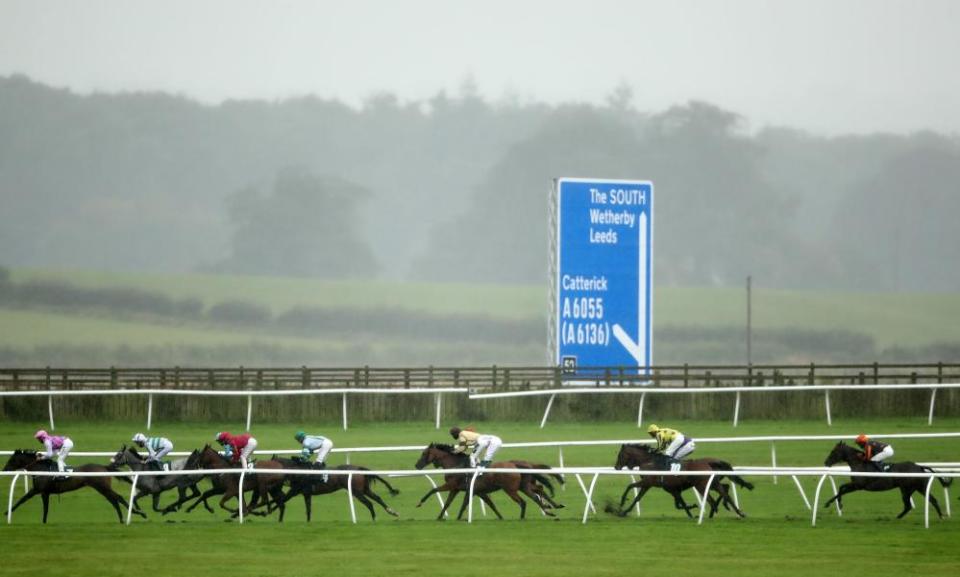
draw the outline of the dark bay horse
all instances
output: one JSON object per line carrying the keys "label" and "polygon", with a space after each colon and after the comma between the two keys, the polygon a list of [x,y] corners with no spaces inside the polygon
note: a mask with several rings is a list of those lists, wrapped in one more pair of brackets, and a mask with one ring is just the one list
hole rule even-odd
{"label": "dark bay horse", "polygon": [[[190,475],[148,476],[139,477],[137,481],[137,492],[134,498],[134,506],[138,507],[139,498],[151,494],[153,510],[165,514],[177,510],[181,504],[199,496],[201,492],[196,484],[204,477],[203,472]],[[153,470],[150,465],[144,464],[143,458],[134,448],[123,445],[119,451],[111,458],[111,468],[126,466],[133,471],[148,471]],[[160,494],[171,489],[178,489],[178,500],[162,510],[159,506]],[[196,449],[189,457],[176,460],[171,463],[171,470],[185,470],[188,463],[194,461],[198,453]],[[193,494],[187,495],[188,488]],[[129,483],[130,479],[122,478]]]}
{"label": "dark bay horse", "polygon": [[[13,511],[25,502],[37,495],[41,496],[43,507],[43,523],[47,522],[49,506],[49,496],[73,491],[86,487],[90,487],[99,493],[113,506],[122,524],[124,519],[121,507],[128,507],[127,501],[119,494],[112,490],[111,477],[90,477],[70,476],[66,478],[45,476],[33,476],[33,487],[13,505]],[[57,465],[49,460],[41,460],[36,457],[36,451],[27,449],[17,449],[4,466],[4,471],[13,471],[20,470],[57,472]],[[95,464],[85,464],[74,468],[74,472],[109,472],[107,467]],[[139,508],[134,507],[132,512],[146,519],[146,515]]]}
{"label": "dark bay horse", "polygon": [[[490,499],[488,494],[502,489],[521,508],[520,519],[525,518],[526,503],[518,493],[524,493],[537,504],[543,512],[549,516],[555,516],[549,509],[550,507],[533,486],[535,481],[552,488],[552,484],[544,475],[522,472],[524,468],[512,462],[498,462],[491,464],[491,468],[517,469],[517,473],[485,473],[477,478],[474,488],[474,494],[490,507],[499,519],[504,519]],[[431,443],[422,453],[415,466],[420,471],[429,464],[442,469],[460,468],[464,469],[471,468],[467,454],[453,452],[453,447],[447,444]],[[472,475],[464,474],[446,474],[442,485],[430,490],[422,497],[417,506],[420,507],[429,497],[438,492],[447,491],[449,495],[437,519],[442,520],[445,513],[459,492],[468,491]],[[465,498],[457,518],[461,519],[469,501]]]}
{"label": "dark bay horse", "polygon": [[[624,515],[637,504],[651,487],[660,487],[674,497],[675,507],[683,510],[690,518],[694,516],[689,512],[694,506],[687,506],[681,495],[684,490],[695,488],[710,505],[710,517],[713,517],[721,503],[742,518],[746,516],[729,496],[729,486],[721,481],[724,477],[751,491],[754,485],[734,474],[718,474],[709,488],[720,495],[715,501],[705,490],[710,476],[704,475],[644,475],[641,480],[626,486],[620,501],[620,515]],[[643,470],[657,470],[667,468],[662,456],[649,447],[637,444],[623,444],[621,448],[615,465],[615,469],[636,468]],[[682,461],[680,471],[715,472],[730,472],[734,470],[730,463],[715,458],[708,457],[699,459]],[[623,507],[630,489],[639,489],[639,492],[627,508]]]}
{"label": "dark bay horse", "polygon": [[[896,518],[901,518],[912,509],[911,496],[915,492],[925,495],[928,481],[926,477],[860,477],[852,476],[851,481],[839,487],[837,494],[826,502],[825,507],[829,507],[835,500],[842,509],[842,496],[858,490],[873,491],[885,491],[895,489],[900,489],[904,508]],[[878,471],[873,464],[866,461],[863,452],[841,441],[834,446],[824,463],[827,468],[841,462],[848,464],[853,473],[863,472],[874,473]],[[901,473],[934,473],[934,469],[911,462],[891,463],[888,472]],[[937,500],[931,492],[929,501],[940,517],[943,517]],[[952,483],[952,478],[939,478],[940,482],[945,488]]]}
{"label": "dark bay horse", "polygon": [[[305,503],[307,521],[311,521],[312,501],[312,496],[328,494],[341,490],[347,490],[349,481],[353,497],[364,505],[371,514],[371,518],[375,520],[376,516],[371,500],[377,503],[389,514],[395,517],[400,516],[393,508],[386,504],[380,496],[373,491],[371,486],[376,480],[386,486],[392,497],[400,493],[385,479],[377,475],[355,475],[351,477],[344,475],[330,475],[325,482],[319,475],[288,475],[287,480],[292,488],[282,497],[284,503],[298,495],[302,495]],[[284,469],[293,469],[316,470],[308,463],[301,460],[281,458],[274,454],[273,459],[282,464]],[[366,467],[351,465],[340,465],[330,469],[340,471],[370,471]]]}
{"label": "dark bay horse", "polygon": [[[208,497],[219,494],[223,494],[218,505],[229,512],[235,517],[239,515],[239,510],[228,507],[226,502],[235,497],[242,499],[239,484],[241,469],[208,445],[197,452],[196,466],[201,469],[226,469],[233,468],[237,470],[236,474],[218,474],[213,484],[213,488],[202,494],[188,510],[188,513],[201,502],[205,503]],[[281,474],[258,473],[245,476],[243,491],[252,491],[253,493],[249,506],[244,500],[244,510],[252,514],[265,515],[255,509],[265,506],[269,507],[271,496],[280,511],[280,521],[283,521],[284,509],[282,488],[286,477]],[[272,460],[255,462],[255,470],[283,469],[279,462]]]}

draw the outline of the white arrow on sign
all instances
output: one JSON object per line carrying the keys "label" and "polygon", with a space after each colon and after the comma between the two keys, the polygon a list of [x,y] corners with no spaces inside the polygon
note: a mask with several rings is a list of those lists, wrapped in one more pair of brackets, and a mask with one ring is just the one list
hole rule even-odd
{"label": "white arrow on sign", "polygon": [[612,330],[614,336],[635,360],[638,366],[642,367],[647,365],[646,353],[647,335],[645,319],[645,312],[647,300],[647,248],[646,244],[648,223],[647,214],[643,211],[639,216],[639,248],[638,301],[638,338],[636,343],[619,324],[614,324]]}

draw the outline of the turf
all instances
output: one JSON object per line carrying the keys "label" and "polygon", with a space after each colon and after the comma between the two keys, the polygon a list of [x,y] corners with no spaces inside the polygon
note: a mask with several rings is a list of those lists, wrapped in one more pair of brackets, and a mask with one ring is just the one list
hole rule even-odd
{"label": "turf", "polygon": [[[345,492],[314,499],[314,522],[306,525],[301,502],[292,502],[284,523],[258,517],[242,525],[224,522],[226,514],[198,511],[134,521],[130,527],[120,525],[106,501],[88,490],[52,498],[49,525],[40,525],[40,502],[30,502],[14,513],[14,524],[0,526],[0,575],[126,575],[133,570],[148,570],[150,575],[309,575],[332,572],[341,575],[487,575],[500,572],[522,575],[616,575],[642,573],[681,575],[802,575],[840,571],[852,575],[955,575],[960,564],[960,527],[954,519],[932,520],[930,530],[924,530],[922,508],[897,521],[900,500],[895,493],[849,495],[842,518],[824,509],[815,528],[810,526],[810,513],[789,479],[755,478],[756,490],[740,492],[741,504],[750,517],[739,521],[727,512],[699,527],[674,509],[667,494],[652,492],[644,499],[642,515],[620,518],[603,512],[581,525],[584,498],[571,479],[558,498],[567,505],[556,521],[545,519],[530,505],[526,521],[517,521],[518,509],[502,495],[493,497],[507,520],[499,521],[476,510],[474,524],[433,521],[438,511],[435,499],[414,507],[429,486],[422,478],[390,479],[402,494],[392,497],[382,488],[375,489],[402,514],[396,520],[379,511],[376,523],[359,507],[357,525],[350,524]],[[832,428],[815,421],[750,421],[733,430],[728,422],[677,422],[694,437],[787,434],[853,434],[860,432],[960,431],[960,418],[943,418],[930,428],[919,418],[874,420],[836,419]],[[295,448],[291,433],[301,427],[332,436],[338,446],[420,445],[449,439],[429,423],[359,423],[344,432],[335,423],[315,424],[259,425],[254,432],[264,449]],[[642,438],[642,432],[628,423],[552,424],[540,430],[535,423],[476,423],[510,441]],[[114,450],[141,427],[143,423],[64,422],[57,427],[77,442],[76,450]],[[897,458],[924,461],[957,461],[960,439],[895,441]],[[722,457],[738,465],[770,465],[770,443],[700,445],[696,455]],[[169,436],[182,450],[203,444],[227,423],[159,423],[154,432]],[[779,465],[820,465],[831,443],[778,443],[777,454]],[[565,448],[566,465],[612,465],[617,447]],[[374,468],[411,468],[417,453],[351,454],[351,461]],[[18,423],[0,422],[0,448],[34,445],[30,432],[44,423]],[[529,458],[557,465],[557,449],[507,449],[497,455],[503,458]],[[605,477],[598,484],[594,501],[600,506],[618,499],[625,481]],[[802,481],[812,499],[814,479]],[[344,453],[333,454],[332,464],[344,462]],[[127,493],[129,486],[115,482],[117,489]]]}

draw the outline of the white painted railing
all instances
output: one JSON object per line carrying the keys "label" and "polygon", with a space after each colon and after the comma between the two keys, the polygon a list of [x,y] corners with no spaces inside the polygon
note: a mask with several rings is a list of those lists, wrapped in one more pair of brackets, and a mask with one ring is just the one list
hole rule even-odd
{"label": "white painted railing", "polygon": [[731,393],[736,394],[733,417],[733,427],[739,423],[741,393],[791,392],[804,392],[823,391],[824,395],[826,419],[828,426],[832,425],[832,417],[830,403],[830,391],[900,390],[931,390],[928,417],[928,424],[932,425],[937,389],[960,389],[960,383],[931,383],[929,384],[883,384],[805,385],[744,386],[702,387],[689,388],[673,387],[620,387],[612,386],[588,388],[568,388],[488,393],[471,393],[469,398],[473,400],[537,396],[550,396],[539,426],[544,427],[556,395],[581,394],[640,394],[638,411],[637,426],[642,426],[644,402],[647,394],[712,394]]}
{"label": "white painted railing", "polygon": [[153,398],[157,395],[184,396],[247,397],[246,430],[251,430],[253,397],[264,397],[306,395],[342,395],[342,426],[345,431],[348,427],[347,399],[349,395],[388,394],[433,394],[435,398],[435,427],[439,430],[443,393],[465,393],[469,390],[465,388],[445,388],[427,387],[425,388],[337,388],[315,389],[265,390],[207,390],[185,389],[113,389],[91,390],[70,390],[0,391],[0,397],[17,397],[46,396],[48,400],[48,412],[51,431],[55,429],[53,402],[54,397],[86,396],[116,396],[147,395],[147,408],[146,429],[150,430],[152,426]]}
{"label": "white painted railing", "polygon": [[469,389],[460,387],[382,388],[327,388],[274,390],[148,389],[48,390],[25,390],[0,391],[0,397],[47,397],[50,428],[55,429],[53,397],[82,396],[147,395],[147,408],[146,429],[152,428],[153,399],[155,395],[247,397],[246,430],[250,430],[252,417],[253,398],[263,396],[322,395],[342,395],[343,430],[348,428],[347,399],[349,395],[386,394],[433,394],[435,398],[435,428],[440,428],[442,393],[468,393],[471,400],[536,396],[550,396],[539,426],[544,427],[557,395],[581,394],[635,394],[640,395],[637,424],[642,427],[644,402],[647,394],[710,394],[735,393],[733,427],[739,425],[741,393],[778,392],[824,392],[826,423],[832,425],[830,391],[903,390],[929,390],[931,394],[928,415],[928,425],[933,423],[937,389],[960,389],[960,383],[930,383],[926,384],[894,384],[798,385],[702,387],[687,388],[675,387],[623,387],[609,386],[589,388],[568,388],[488,393],[470,393]]}
{"label": "white painted railing", "polygon": [[[697,444],[770,442],[771,467],[777,468],[776,442],[816,442],[823,441],[836,442],[855,438],[857,433],[852,434],[759,436],[721,437],[694,437]],[[501,448],[558,448],[558,466],[563,467],[565,463],[563,447],[618,446],[624,444],[653,444],[653,439],[639,439],[568,441],[510,442],[501,444]],[[417,452],[423,450],[425,445],[418,445],[333,448],[331,452],[345,454],[346,463],[350,464],[350,454],[357,453]],[[898,439],[939,439],[960,438],[960,432],[941,432],[939,433],[919,433],[869,434],[870,438],[887,440]],[[117,451],[71,451],[71,457],[112,457]],[[256,455],[292,455],[301,453],[302,449],[257,449]],[[191,452],[173,451],[170,456],[188,456]],[[0,450],[0,456],[13,454],[13,450]]]}
{"label": "white painted railing", "polygon": [[[318,475],[347,476],[348,497],[353,523],[357,522],[352,490],[352,478],[357,475],[402,476],[429,476],[435,474],[459,474],[472,475],[468,493],[468,522],[472,523],[473,515],[474,485],[480,473],[479,469],[442,469],[430,471],[408,470],[367,470],[237,469],[209,469],[200,471],[208,475],[225,474],[239,475],[239,485],[242,490],[246,475],[266,474],[301,475],[314,476]],[[940,471],[932,473],[853,473],[824,468],[783,468],[776,470],[753,468],[738,468],[737,473],[742,476],[757,476],[788,475],[796,477],[819,477],[812,507],[812,525],[816,525],[820,494],[825,481],[836,476],[845,476],[891,478],[926,478],[924,524],[929,529],[929,514],[930,494],[934,480],[938,478],[960,478],[960,471]],[[571,475],[593,475],[588,485],[580,483],[584,491],[585,501],[582,523],[586,523],[591,511],[597,513],[592,498],[599,477],[603,475],[632,477],[638,474],[646,476],[707,476],[708,480],[703,494],[707,495],[715,479],[730,474],[722,471],[636,471],[595,468],[570,467],[554,469],[523,469],[524,473],[560,474]],[[103,472],[71,472],[72,477],[132,477],[126,524],[130,523],[138,477],[153,476],[184,475],[183,471],[107,471]],[[44,477],[57,477],[63,474],[55,472],[20,471],[0,471],[0,476],[12,477],[8,499],[7,522],[12,524],[12,508],[16,482],[21,476]],[[487,468],[484,473],[518,473],[517,469]],[[703,497],[699,495],[700,509],[698,524],[702,524],[706,508]],[[241,497],[238,508],[240,524],[244,521],[243,501]],[[949,496],[944,487],[947,505]]]}

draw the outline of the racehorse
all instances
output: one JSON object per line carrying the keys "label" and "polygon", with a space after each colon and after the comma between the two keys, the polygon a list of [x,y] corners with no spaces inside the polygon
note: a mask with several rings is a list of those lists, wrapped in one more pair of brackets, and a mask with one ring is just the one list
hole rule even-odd
{"label": "racehorse", "polygon": [[[926,477],[862,477],[852,476],[851,481],[839,487],[837,494],[826,502],[825,507],[829,507],[835,500],[842,510],[842,496],[858,490],[875,491],[884,491],[900,488],[904,508],[897,518],[901,518],[913,508],[911,497],[914,492],[925,494],[928,481]],[[872,464],[866,461],[863,452],[841,441],[836,444],[825,460],[824,465],[830,467],[837,463],[844,462],[848,464],[852,473],[867,472],[872,473],[879,472]],[[910,462],[890,463],[889,472],[902,473],[936,473],[932,468]],[[931,492],[929,500],[939,516],[943,517],[936,497]],[[947,488],[952,482],[952,478],[939,478],[941,485]]]}
{"label": "racehorse", "polygon": [[[353,497],[362,503],[369,511],[373,520],[376,518],[375,511],[370,501],[371,499],[381,506],[389,514],[395,517],[400,516],[393,508],[386,504],[380,496],[373,491],[371,486],[374,481],[378,481],[385,485],[392,496],[398,495],[399,491],[392,487],[387,480],[377,475],[355,475],[351,478],[347,475],[330,475],[325,482],[319,475],[288,475],[287,480],[292,488],[282,498],[284,503],[298,495],[302,495],[305,503],[307,521],[311,521],[312,501],[312,496],[327,494],[347,489],[349,480]],[[274,454],[273,459],[282,464],[284,469],[293,469],[316,470],[308,463],[301,460],[281,458]],[[351,465],[339,465],[331,470],[344,471],[370,471],[366,467]]]}
{"label": "racehorse", "polygon": [[[244,498],[240,493],[239,482],[240,468],[214,450],[207,444],[198,454],[196,459],[198,468],[205,469],[222,469],[233,468],[237,469],[237,474],[222,474],[218,476],[218,482],[214,482],[214,487],[201,495],[193,505],[188,508],[188,512],[211,496],[223,493],[218,506],[231,513],[233,518],[239,515],[239,510],[226,507],[226,502],[233,497]],[[285,510],[282,489],[285,478],[283,474],[249,474],[244,481],[244,492],[250,489],[253,493],[249,506],[243,501],[244,510],[252,514],[265,515],[266,513],[256,511],[258,507],[269,506],[271,496],[280,511],[280,521],[282,521]],[[255,469],[264,470],[284,468],[276,461],[268,460],[255,462]]]}
{"label": "racehorse", "polygon": [[[134,499],[134,506],[138,508],[138,502],[141,497],[151,494],[153,510],[165,514],[177,510],[180,505],[200,495],[197,485],[204,475],[200,473],[191,475],[145,476],[139,477],[137,481],[137,493]],[[134,448],[123,445],[119,451],[111,458],[111,468],[126,466],[133,471],[144,471],[153,470],[150,465],[144,463],[142,457]],[[159,503],[161,493],[173,488],[177,488],[179,497],[177,501],[165,508],[161,509]],[[189,457],[176,460],[171,463],[171,470],[178,471],[185,470],[190,458],[197,454],[196,449]],[[187,495],[187,489],[192,490],[192,494]],[[128,478],[122,477],[125,481],[129,482]]]}
{"label": "racehorse", "polygon": [[[33,487],[17,501],[11,510],[15,510],[22,504],[38,494],[41,496],[43,507],[43,523],[47,522],[49,506],[49,496],[73,491],[86,487],[90,487],[102,495],[114,507],[120,522],[125,522],[120,506],[128,507],[127,501],[119,494],[112,490],[110,476],[100,477],[68,476],[65,480],[61,477],[41,476],[33,476]],[[20,470],[57,472],[57,465],[50,460],[38,459],[34,450],[17,449],[4,466],[4,471]],[[109,468],[95,464],[84,464],[75,468],[73,472],[107,472]],[[146,519],[146,515],[135,505],[132,512]]]}
{"label": "racehorse", "polygon": [[[499,518],[504,519],[490,499],[488,494],[501,489],[520,507],[520,518],[525,519],[526,502],[520,497],[519,492],[523,493],[535,502],[546,515],[555,516],[538,493],[533,488],[534,480],[552,488],[550,480],[540,474],[525,474],[521,472],[524,468],[513,462],[500,462],[491,464],[491,468],[517,469],[518,473],[485,473],[477,478],[474,487],[474,494],[483,500]],[[453,452],[453,447],[447,444],[431,443],[423,451],[415,466],[419,471],[428,465],[446,469],[455,468],[465,469],[470,467],[469,458],[466,454]],[[443,484],[428,491],[420,500],[417,507],[421,507],[428,498],[437,492],[448,491],[449,495],[437,519],[441,520],[459,491],[468,491],[472,476],[465,474],[446,474]],[[464,499],[457,518],[461,518],[468,503],[468,499]]]}
{"label": "racehorse", "polygon": [[[687,506],[681,495],[684,490],[694,487],[710,505],[710,518],[714,516],[721,502],[726,509],[734,511],[741,518],[747,517],[730,497],[728,485],[720,482],[723,477],[727,477],[742,487],[752,491],[754,485],[736,475],[726,474],[717,476],[709,487],[720,495],[719,499],[714,500],[705,490],[710,476],[690,475],[644,475],[640,481],[629,484],[625,489],[620,501],[620,515],[623,516],[638,503],[651,487],[659,487],[671,494],[674,498],[676,508],[681,509],[692,519],[690,511],[694,506]],[[662,456],[649,447],[636,444],[623,444],[621,448],[615,465],[615,469],[636,468],[652,470],[669,468]],[[697,471],[710,472],[714,471],[733,472],[733,467],[728,462],[708,457],[700,459],[681,461],[681,471]],[[629,506],[623,507],[630,490],[639,488],[639,492]]]}

